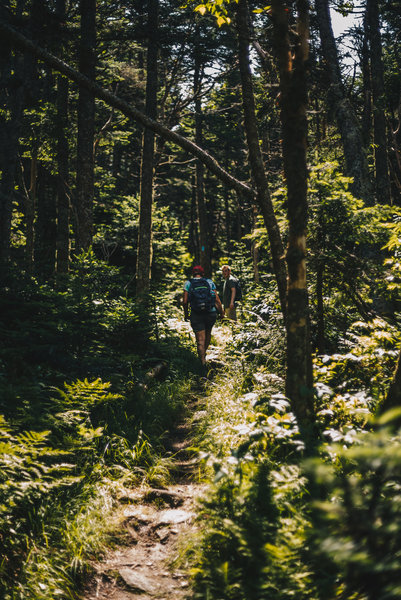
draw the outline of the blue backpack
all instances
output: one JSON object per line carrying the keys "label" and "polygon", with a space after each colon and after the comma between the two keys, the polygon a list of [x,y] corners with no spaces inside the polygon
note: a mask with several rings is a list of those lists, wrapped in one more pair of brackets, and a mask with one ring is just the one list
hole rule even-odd
{"label": "blue backpack", "polygon": [[195,278],[190,280],[190,286],[188,292],[191,311],[198,313],[206,313],[211,311],[215,306],[215,296],[209,283],[205,278]]}

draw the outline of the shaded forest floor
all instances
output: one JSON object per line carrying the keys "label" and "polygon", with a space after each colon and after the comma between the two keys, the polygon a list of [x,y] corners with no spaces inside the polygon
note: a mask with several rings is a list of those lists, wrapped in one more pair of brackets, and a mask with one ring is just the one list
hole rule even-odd
{"label": "shaded forest floor", "polygon": [[[180,559],[186,540],[195,530],[196,502],[204,486],[200,481],[200,467],[198,457],[192,448],[193,438],[197,425],[201,420],[206,379],[201,379],[194,386],[188,399],[186,415],[170,434],[166,444],[166,455],[171,456],[171,484],[160,489],[147,487],[132,490],[120,501],[127,504],[122,511],[120,531],[116,534],[117,546],[104,556],[102,560],[93,565],[94,572],[83,594],[84,600],[129,600],[140,595],[141,600],[154,599],[181,599],[190,597],[189,584]],[[219,363],[219,357],[229,336],[229,328],[222,327],[214,329],[214,340],[219,346],[211,346],[208,351],[208,360],[210,377]],[[181,329],[187,325],[177,321],[177,325]]]}

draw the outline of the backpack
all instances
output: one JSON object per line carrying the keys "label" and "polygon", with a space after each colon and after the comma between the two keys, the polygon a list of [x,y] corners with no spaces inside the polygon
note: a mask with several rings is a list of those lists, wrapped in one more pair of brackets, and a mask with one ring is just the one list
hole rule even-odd
{"label": "backpack", "polygon": [[243,297],[243,293],[242,288],[240,281],[237,278],[233,276],[233,280],[235,281],[236,293],[235,298],[235,302],[240,301],[242,301]]}
{"label": "backpack", "polygon": [[195,278],[190,280],[190,287],[188,293],[191,310],[198,313],[206,313],[211,311],[215,306],[215,296],[208,281],[204,278]]}

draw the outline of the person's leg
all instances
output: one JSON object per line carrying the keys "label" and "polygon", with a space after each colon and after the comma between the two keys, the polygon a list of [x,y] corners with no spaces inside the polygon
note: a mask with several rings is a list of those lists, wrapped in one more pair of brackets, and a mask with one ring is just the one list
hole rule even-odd
{"label": "person's leg", "polygon": [[205,330],[200,330],[202,331],[195,331],[195,335],[196,339],[198,355],[201,361],[202,365],[205,365],[205,357],[206,353],[205,340]]}
{"label": "person's leg", "polygon": [[206,352],[210,344],[211,340],[212,329],[206,329],[205,332],[205,354],[206,356]]}
{"label": "person's leg", "polygon": [[213,312],[208,314],[205,320],[205,354],[210,344],[211,340],[212,329],[216,322],[217,318],[217,312]]}

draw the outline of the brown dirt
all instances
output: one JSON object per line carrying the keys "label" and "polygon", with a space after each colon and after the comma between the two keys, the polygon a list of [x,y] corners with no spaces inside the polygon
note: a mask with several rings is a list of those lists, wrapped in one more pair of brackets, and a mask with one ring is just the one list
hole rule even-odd
{"label": "brown dirt", "polygon": [[[193,532],[196,526],[194,522],[196,498],[201,494],[201,485],[197,483],[198,461],[188,451],[191,441],[191,435],[197,419],[202,413],[201,400],[203,393],[202,382],[195,391],[188,405],[191,416],[187,422],[182,423],[172,432],[168,449],[174,458],[174,484],[165,489],[132,490],[124,511],[121,533],[126,543],[113,550],[100,562],[94,565],[94,573],[83,595],[83,600],[132,600],[136,598],[143,600],[182,600],[191,598],[191,591],[185,574],[175,565],[186,536]],[[225,364],[221,362],[221,352],[231,336],[230,328],[222,326],[213,329],[213,334],[218,346],[210,346],[207,357],[211,375]],[[189,324],[174,319],[174,328],[188,328]]]}
{"label": "brown dirt", "polygon": [[[195,501],[202,487],[195,482],[198,466],[197,460],[189,454],[187,449],[190,444],[190,424],[182,423],[172,433],[169,446],[174,459],[174,484],[164,489],[154,489],[132,490],[127,499],[128,503],[124,509],[121,531],[126,543],[109,553],[102,561],[94,565],[94,573],[83,595],[83,600],[131,600],[136,597],[142,600],[181,600],[191,597],[188,580],[183,572],[174,563],[182,547],[182,540],[194,529]],[[190,409],[193,413],[200,408],[194,404]]]}

